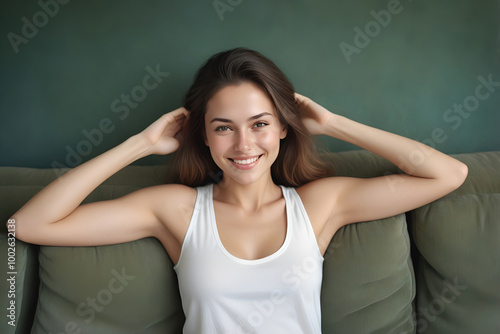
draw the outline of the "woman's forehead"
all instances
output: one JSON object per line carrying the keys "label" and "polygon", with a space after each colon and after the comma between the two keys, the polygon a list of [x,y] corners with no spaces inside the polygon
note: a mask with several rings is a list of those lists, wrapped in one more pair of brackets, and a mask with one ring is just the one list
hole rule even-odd
{"label": "woman's forehead", "polygon": [[227,86],[223,88],[219,91],[208,101],[207,106],[206,118],[215,117],[221,117],[229,119],[234,119],[234,121],[243,120],[247,120],[248,117],[267,112],[273,116],[277,116],[273,104],[264,92],[255,85],[251,83],[241,83],[243,84]]}

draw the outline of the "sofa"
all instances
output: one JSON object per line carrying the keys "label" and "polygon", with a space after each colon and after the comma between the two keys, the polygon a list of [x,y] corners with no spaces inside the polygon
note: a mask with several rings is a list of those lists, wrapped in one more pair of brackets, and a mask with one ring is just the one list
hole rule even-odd
{"label": "sofa", "polygon": [[[384,333],[406,334],[413,333],[446,333],[483,334],[500,333],[500,151],[452,155],[469,166],[469,175],[464,184],[451,194],[420,208],[389,218],[345,226],[335,235],[325,255],[321,304],[323,333]],[[97,333],[181,333],[184,320],[177,280],[170,259],[158,240],[150,238],[114,245],[94,247],[49,247],[30,244],[11,238],[2,222],[0,238],[0,264],[4,277],[0,282],[0,333],[66,334]],[[66,170],[11,167],[0,167],[0,218],[4,222],[36,193]],[[89,202],[116,198],[143,187],[164,183],[166,166],[132,166],[125,168],[108,179],[84,200]],[[397,167],[368,151],[359,150],[326,154],[335,164],[335,174],[341,176],[372,177],[400,172]],[[259,333],[247,327],[240,333]],[[259,309],[262,317],[270,316],[265,309]]]}

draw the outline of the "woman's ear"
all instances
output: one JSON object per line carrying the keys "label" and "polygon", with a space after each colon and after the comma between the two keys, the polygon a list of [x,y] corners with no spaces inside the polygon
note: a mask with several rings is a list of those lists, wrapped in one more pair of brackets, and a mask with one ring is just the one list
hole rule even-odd
{"label": "woman's ear", "polygon": [[284,139],[286,137],[287,133],[287,128],[288,128],[286,125],[281,127],[280,135],[280,139]]}
{"label": "woman's ear", "polygon": [[208,144],[208,142],[205,131],[203,131],[202,135],[204,142],[206,146],[210,146]]}

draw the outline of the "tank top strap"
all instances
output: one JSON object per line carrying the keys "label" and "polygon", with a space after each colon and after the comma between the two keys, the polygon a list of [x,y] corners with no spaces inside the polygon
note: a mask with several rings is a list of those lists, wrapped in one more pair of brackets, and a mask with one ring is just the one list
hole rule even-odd
{"label": "tank top strap", "polygon": [[192,251],[201,250],[208,248],[212,248],[215,243],[210,222],[207,218],[211,215],[210,206],[211,206],[212,190],[213,184],[208,184],[208,185],[196,187],[197,193],[195,204],[191,218],[182,245],[178,263],[172,268],[177,271],[184,261],[185,256],[188,258],[188,262],[192,260],[189,255]]}
{"label": "tank top strap", "polygon": [[294,187],[279,186],[283,189],[283,193],[286,197],[287,205],[289,205],[291,222],[294,233],[293,236],[293,242],[297,242],[306,245],[310,245],[315,251],[317,258],[322,262],[324,259],[319,248],[312,224],[310,220],[301,198]]}

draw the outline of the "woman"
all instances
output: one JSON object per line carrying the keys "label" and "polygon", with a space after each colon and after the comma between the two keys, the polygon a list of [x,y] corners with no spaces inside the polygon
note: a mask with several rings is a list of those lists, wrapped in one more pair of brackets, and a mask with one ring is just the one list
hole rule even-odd
{"label": "woman", "polygon": [[[416,208],[439,198],[459,187],[466,178],[467,168],[463,163],[415,141],[361,124],[330,112],[306,97],[296,93],[286,77],[271,61],[254,51],[239,48],[213,55],[199,70],[181,108],[165,114],[143,131],[103,154],[73,169],[50,184],[13,215],[19,239],[35,244],[65,246],[82,246],[114,244],[153,236],[160,240],[175,265],[186,319],[184,333],[321,333],[320,300],[323,255],[337,230],[347,224],[384,218]],[[399,166],[406,173],[367,179],[332,177],[327,165],[319,159],[311,141],[311,134],[332,136],[371,151]],[[107,178],[134,161],[151,154],[169,154],[176,151],[171,183],[142,189],[118,199],[80,205],[84,198]]]}

